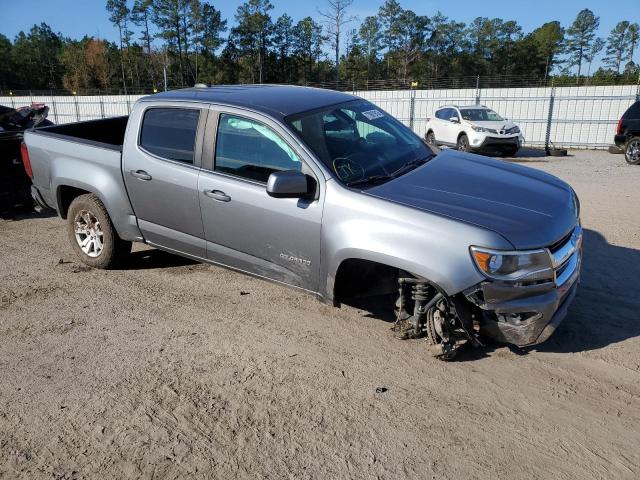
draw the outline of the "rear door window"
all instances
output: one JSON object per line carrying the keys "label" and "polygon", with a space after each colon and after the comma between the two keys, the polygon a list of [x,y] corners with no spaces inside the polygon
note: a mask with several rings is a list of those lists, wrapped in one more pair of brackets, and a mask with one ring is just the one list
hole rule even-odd
{"label": "rear door window", "polygon": [[449,108],[445,108],[440,111],[440,115],[442,116],[438,117],[446,121],[450,121],[450,118],[454,116],[455,112],[453,109]]}
{"label": "rear door window", "polygon": [[640,101],[637,101],[625,112],[624,117],[626,119],[640,119]]}
{"label": "rear door window", "polygon": [[163,158],[188,164],[193,164],[197,130],[200,112],[198,109],[165,108],[151,108],[145,112],[142,124],[142,129],[140,137],[140,146],[148,152]]}

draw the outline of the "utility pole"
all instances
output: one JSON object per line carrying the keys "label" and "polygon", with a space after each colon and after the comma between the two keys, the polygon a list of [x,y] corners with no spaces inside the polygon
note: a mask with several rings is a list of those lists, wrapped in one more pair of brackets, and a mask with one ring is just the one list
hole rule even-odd
{"label": "utility pole", "polygon": [[166,64],[164,64],[163,67],[164,88],[165,93],[167,90],[167,71]]}

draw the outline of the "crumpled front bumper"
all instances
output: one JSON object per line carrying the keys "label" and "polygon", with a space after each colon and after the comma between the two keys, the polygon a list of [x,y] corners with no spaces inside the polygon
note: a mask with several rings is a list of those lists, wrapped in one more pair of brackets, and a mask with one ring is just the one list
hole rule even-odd
{"label": "crumpled front bumper", "polygon": [[575,296],[579,282],[582,257],[581,247],[578,247],[560,268],[555,282],[535,285],[517,286],[485,281],[480,287],[484,301],[480,306],[484,314],[480,326],[480,333],[497,341],[521,346],[527,346],[541,343],[548,339],[565,317],[569,307]]}

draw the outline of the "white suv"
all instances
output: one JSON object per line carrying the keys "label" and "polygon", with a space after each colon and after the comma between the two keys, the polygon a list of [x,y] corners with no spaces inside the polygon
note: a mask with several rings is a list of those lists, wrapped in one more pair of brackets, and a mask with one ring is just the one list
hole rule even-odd
{"label": "white suv", "polygon": [[460,106],[451,105],[440,107],[435,113],[435,117],[429,119],[425,136],[427,143],[434,146],[443,145],[456,148],[462,151],[473,151],[498,152],[504,156],[512,156],[516,154],[523,140],[519,127],[515,123],[503,118],[492,110],[482,105]]}

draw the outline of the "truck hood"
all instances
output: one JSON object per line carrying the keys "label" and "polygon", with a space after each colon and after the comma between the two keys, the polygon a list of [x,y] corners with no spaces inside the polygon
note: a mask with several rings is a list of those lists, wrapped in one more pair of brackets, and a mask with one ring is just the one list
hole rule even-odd
{"label": "truck hood", "polygon": [[366,194],[417,209],[469,223],[495,232],[506,238],[517,250],[550,246],[569,232],[576,224],[578,212],[577,199],[569,185],[553,176],[538,170],[507,162],[454,151],[443,151],[424,165],[384,184],[362,191]]}

